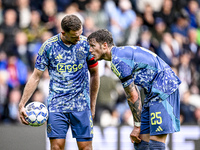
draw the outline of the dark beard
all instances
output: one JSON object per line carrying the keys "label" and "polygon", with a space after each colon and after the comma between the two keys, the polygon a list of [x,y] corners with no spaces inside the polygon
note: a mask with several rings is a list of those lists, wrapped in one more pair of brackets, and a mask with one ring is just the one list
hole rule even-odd
{"label": "dark beard", "polygon": [[102,55],[98,60],[104,60],[106,54],[104,52]]}

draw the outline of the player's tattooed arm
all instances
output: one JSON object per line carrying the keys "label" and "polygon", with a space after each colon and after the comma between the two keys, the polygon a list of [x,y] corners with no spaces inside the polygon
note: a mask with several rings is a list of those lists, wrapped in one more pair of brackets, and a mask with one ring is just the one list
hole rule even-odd
{"label": "player's tattooed arm", "polygon": [[127,98],[130,109],[133,115],[134,121],[135,122],[139,122],[140,124],[141,120],[141,116],[142,106],[141,100],[140,93],[137,87],[137,85],[136,87],[133,81],[130,85],[124,88],[126,93]]}

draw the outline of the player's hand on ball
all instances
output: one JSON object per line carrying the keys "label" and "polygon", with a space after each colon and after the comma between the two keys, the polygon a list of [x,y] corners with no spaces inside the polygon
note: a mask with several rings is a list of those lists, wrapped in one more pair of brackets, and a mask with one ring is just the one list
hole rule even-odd
{"label": "player's hand on ball", "polygon": [[130,135],[131,142],[134,143],[134,142],[139,143],[141,142],[141,140],[139,136],[140,134],[140,129],[141,131],[140,127],[134,127],[134,128]]}
{"label": "player's hand on ball", "polygon": [[30,124],[26,121],[26,119],[24,118],[28,117],[26,113],[26,109],[23,107],[20,108],[19,106],[19,115],[21,116],[19,116],[22,123],[26,125]]}

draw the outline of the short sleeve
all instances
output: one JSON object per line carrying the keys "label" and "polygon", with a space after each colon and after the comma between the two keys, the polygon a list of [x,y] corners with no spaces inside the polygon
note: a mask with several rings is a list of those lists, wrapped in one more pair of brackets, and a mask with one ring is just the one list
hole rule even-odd
{"label": "short sleeve", "polygon": [[40,49],[38,53],[38,55],[36,59],[35,65],[35,69],[36,68],[39,70],[44,71],[47,67],[49,63],[48,53],[49,49],[49,46],[45,43],[44,42]]}

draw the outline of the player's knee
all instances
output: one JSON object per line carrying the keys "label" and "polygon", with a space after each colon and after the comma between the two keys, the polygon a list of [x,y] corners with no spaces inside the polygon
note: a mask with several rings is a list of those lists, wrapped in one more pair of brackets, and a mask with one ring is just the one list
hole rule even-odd
{"label": "player's knee", "polygon": [[88,145],[87,146],[83,146],[81,147],[80,145],[79,150],[92,150],[92,146]]}
{"label": "player's knee", "polygon": [[151,140],[149,142],[149,146],[150,150],[165,150],[165,143],[157,141]]}
{"label": "player's knee", "polygon": [[64,150],[64,148],[58,145],[52,145],[51,148],[51,150]]}
{"label": "player's knee", "polygon": [[65,144],[53,143],[51,143],[51,150],[64,150]]}
{"label": "player's knee", "polygon": [[134,146],[135,150],[149,150],[149,143],[145,141],[142,140],[140,143],[134,143]]}
{"label": "player's knee", "polygon": [[78,149],[80,150],[92,150],[92,147],[86,146],[88,147],[80,148]]}
{"label": "player's knee", "polygon": [[79,150],[92,150],[92,142],[90,141],[86,141],[88,142],[78,142],[78,146]]}

